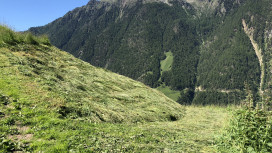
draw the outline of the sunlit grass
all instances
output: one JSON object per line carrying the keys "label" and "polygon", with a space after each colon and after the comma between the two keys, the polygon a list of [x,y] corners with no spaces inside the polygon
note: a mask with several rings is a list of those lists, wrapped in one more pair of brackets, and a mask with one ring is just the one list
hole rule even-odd
{"label": "sunlit grass", "polygon": [[11,31],[12,38],[19,40],[16,35],[25,39],[29,39],[29,44],[23,40],[13,44],[1,43],[5,45],[0,48],[0,152],[24,151],[35,152],[130,152],[213,152],[214,135],[222,129],[229,114],[225,108],[215,107],[198,107],[194,106],[184,107],[165,96],[160,92],[150,88],[141,83],[120,75],[95,67],[49,45],[32,42],[31,38],[24,37]]}
{"label": "sunlit grass", "polygon": [[163,73],[163,72],[171,70],[172,65],[174,57],[173,56],[172,52],[170,51],[165,53],[166,57],[165,59],[160,62],[161,66],[161,73]]}
{"label": "sunlit grass", "polygon": [[34,36],[30,33],[20,33],[12,31],[10,28],[4,25],[0,25],[0,47],[6,47],[15,46],[21,44],[26,44],[37,45],[39,44],[50,45],[50,42],[49,40],[46,35],[37,37]]}

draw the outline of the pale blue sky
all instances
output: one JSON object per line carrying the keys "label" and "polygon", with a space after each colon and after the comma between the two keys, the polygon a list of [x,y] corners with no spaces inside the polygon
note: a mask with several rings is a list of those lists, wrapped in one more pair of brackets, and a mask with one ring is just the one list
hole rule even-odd
{"label": "pale blue sky", "polygon": [[4,24],[9,26],[10,27],[14,30],[18,31],[22,31],[26,30],[31,27],[44,25],[64,15],[69,11],[73,10],[74,8],[82,6],[87,4],[89,0],[0,0],[0,24]]}

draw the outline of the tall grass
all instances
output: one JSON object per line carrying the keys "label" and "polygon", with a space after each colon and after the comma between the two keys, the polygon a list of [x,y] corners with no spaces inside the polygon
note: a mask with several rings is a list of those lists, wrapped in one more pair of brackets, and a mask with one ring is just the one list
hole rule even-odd
{"label": "tall grass", "polygon": [[51,45],[49,40],[47,36],[43,35],[43,36],[36,37],[38,36],[33,36],[30,32],[22,33],[15,32],[8,27],[3,25],[0,25],[0,47],[5,47],[12,46],[20,44],[24,44],[39,45],[41,44],[46,45]]}
{"label": "tall grass", "polygon": [[[225,133],[222,135],[217,143],[218,149],[221,152],[247,152],[251,153],[262,152],[260,153],[272,152],[272,112],[267,109],[263,104],[270,104],[262,102],[256,103],[256,107],[254,107],[253,95],[250,90],[246,89],[248,95],[244,103],[245,106],[237,110],[233,113],[233,117],[228,128],[227,128]],[[261,103],[262,107],[263,106],[261,110],[259,106]]]}
{"label": "tall grass", "polygon": [[[41,41],[46,42],[46,37],[35,37],[27,33],[17,33],[5,27],[0,27],[1,31],[1,36],[0,43],[7,47],[0,48],[0,152],[13,152],[17,151],[26,152],[117,152],[161,152],[162,148],[167,148],[172,143],[172,139],[175,135],[176,140],[181,140],[182,136],[179,131],[171,133],[172,128],[158,128],[153,125],[154,121],[163,126],[167,122],[174,124],[178,122],[177,119],[182,119],[184,112],[184,108],[170,99],[166,98],[163,94],[143,85],[143,84],[122,76],[97,68],[53,47],[41,45]],[[12,45],[6,42],[7,38],[12,41]],[[173,149],[180,145],[173,144]],[[144,130],[141,125],[147,125]],[[167,142],[161,140],[166,137]]]}

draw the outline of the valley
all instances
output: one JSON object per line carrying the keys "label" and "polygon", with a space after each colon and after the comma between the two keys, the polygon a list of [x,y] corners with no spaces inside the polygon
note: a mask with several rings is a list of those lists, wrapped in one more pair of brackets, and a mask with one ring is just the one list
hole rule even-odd
{"label": "valley", "polygon": [[[267,37],[265,33],[266,29],[265,25],[270,21],[270,14],[269,7],[271,3],[267,0],[256,1],[250,0],[216,0],[212,1],[204,0],[184,0],[155,1],[151,0],[141,1],[136,0],[132,1],[121,0],[111,1],[98,1],[92,0],[85,6],[76,9],[47,25],[39,27],[30,28],[29,31],[36,35],[47,34],[52,44],[95,66],[102,67],[119,74],[124,75],[152,87],[161,89],[165,86],[164,93],[175,95],[180,91],[180,96],[171,96],[180,103],[186,98],[188,104],[213,104],[226,105],[236,103],[245,98],[245,83],[249,84],[254,94],[254,99],[260,99],[260,91],[266,91],[265,82],[269,81],[270,72],[266,71],[270,64],[269,49],[265,49]],[[244,29],[244,23],[255,31],[249,33]],[[261,53],[256,54],[256,46],[262,49]],[[183,97],[188,94],[194,97]],[[205,89],[201,91],[197,87]],[[192,95],[187,93],[192,91]]]}
{"label": "valley", "polygon": [[16,32],[7,26],[0,25],[0,152],[105,152],[216,152],[272,152],[272,124],[271,119],[272,77],[272,2],[268,0],[106,0],[90,0],[87,4],[68,12],[63,16],[43,26],[30,28],[27,32]]}
{"label": "valley", "polygon": [[186,152],[215,152],[213,145],[215,140],[215,135],[220,133],[226,124],[230,113],[225,108],[216,106],[203,107],[199,106],[182,106],[168,98],[161,93],[129,78],[113,73],[103,69],[94,67],[87,63],[75,58],[71,55],[52,46],[45,37],[35,37],[30,34],[24,34],[16,33],[5,27],[0,27],[1,36],[0,63],[0,132],[0,151],[7,152],[13,151],[34,152],[38,151],[51,152],[69,152],[73,151],[96,152],[106,151],[113,152],[178,152],[182,150]]}

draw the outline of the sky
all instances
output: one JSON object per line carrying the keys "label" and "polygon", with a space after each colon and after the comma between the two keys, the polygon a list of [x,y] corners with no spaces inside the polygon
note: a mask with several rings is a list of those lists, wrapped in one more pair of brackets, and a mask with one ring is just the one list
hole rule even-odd
{"label": "sky", "polygon": [[8,26],[14,30],[17,31],[24,31],[29,29],[27,28],[45,25],[64,15],[69,11],[73,10],[74,8],[79,7],[85,5],[90,1],[88,0],[0,0],[0,24],[3,24]]}

